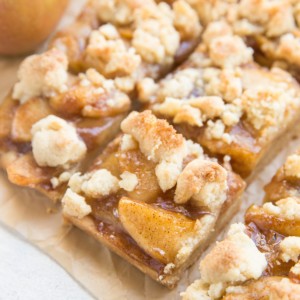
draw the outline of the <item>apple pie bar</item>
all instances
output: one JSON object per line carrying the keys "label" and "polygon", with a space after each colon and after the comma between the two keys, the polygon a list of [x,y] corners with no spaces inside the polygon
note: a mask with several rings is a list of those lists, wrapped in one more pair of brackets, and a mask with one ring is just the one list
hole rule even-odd
{"label": "apple pie bar", "polygon": [[17,185],[32,187],[42,192],[55,201],[61,198],[64,193],[67,182],[72,172],[81,167],[83,161],[101,146],[111,140],[119,130],[120,121],[126,116],[131,104],[128,95],[116,87],[114,81],[105,78],[94,69],[90,69],[76,76],[68,73],[68,60],[64,53],[56,49],[52,49],[42,54],[30,56],[23,61],[18,72],[18,81],[14,86],[12,92],[5,98],[0,107],[0,166],[7,170],[9,180]]}
{"label": "apple pie bar", "polygon": [[201,279],[194,282],[183,295],[183,300],[208,299],[237,300],[241,299],[254,300],[263,299],[278,300],[282,299],[289,300],[300,300],[300,199],[299,194],[300,172],[300,155],[298,151],[287,158],[284,164],[265,188],[266,193],[263,205],[252,205],[245,213],[245,224],[232,224],[226,238],[215,246],[200,263]]}
{"label": "apple pie bar", "polygon": [[114,79],[117,84],[127,85],[128,92],[134,91],[136,81],[146,76],[156,79],[167,72],[177,63],[183,60],[197,45],[202,30],[197,14],[188,3],[182,0],[175,1],[171,6],[166,3],[157,3],[153,0],[125,0],[121,1],[91,0],[87,5],[74,23],[56,35],[50,44],[50,47],[55,47],[65,52],[69,59],[71,68],[74,72],[83,71],[89,68],[94,68],[107,78]]}
{"label": "apple pie bar", "polygon": [[82,174],[77,172],[70,177],[67,190],[62,200],[64,217],[69,221],[98,240],[139,269],[165,286],[172,287],[178,282],[182,273],[202,252],[217,233],[237,210],[239,206],[239,199],[245,185],[242,179],[231,171],[227,158],[220,163],[204,154],[201,146],[183,138],[167,121],[158,119],[149,111],[140,112],[132,112],[121,124],[122,133],[113,141],[108,146],[96,160],[87,173]]}
{"label": "apple pie bar", "polygon": [[157,83],[150,78],[145,78],[138,83],[138,96],[140,101],[144,103],[144,107],[149,108],[160,118],[165,118],[175,126],[185,137],[201,144],[205,151],[215,156],[230,156],[234,171],[246,178],[252,172],[258,163],[270,147],[274,147],[275,141],[300,118],[300,90],[298,84],[289,73],[277,67],[269,69],[262,67],[253,61],[253,50],[245,44],[242,38],[234,34],[231,27],[225,21],[217,21],[209,24],[203,34],[202,41],[197,48],[184,64]]}

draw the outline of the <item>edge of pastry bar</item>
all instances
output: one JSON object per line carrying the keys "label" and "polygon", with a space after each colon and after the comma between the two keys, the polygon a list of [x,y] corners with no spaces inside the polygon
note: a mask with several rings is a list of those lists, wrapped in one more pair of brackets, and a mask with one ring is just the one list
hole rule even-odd
{"label": "edge of pastry bar", "polygon": [[183,272],[204,250],[219,231],[238,209],[240,196],[245,186],[243,180],[231,171],[227,160],[223,165],[203,154],[202,148],[178,134],[165,120],[158,120],[149,110],[141,113],[133,112],[121,123],[122,134],[113,141],[96,160],[89,171],[83,175],[76,173],[70,178],[69,188],[62,200],[64,217],[69,221],[89,234],[158,282],[170,288],[175,286]]}
{"label": "edge of pastry bar", "polygon": [[143,102],[145,107],[150,107],[157,116],[168,119],[184,136],[199,143],[212,155],[229,155],[234,170],[245,178],[251,174],[270,146],[274,147],[279,137],[299,119],[300,101],[300,91],[299,86],[292,76],[283,70],[275,67],[269,70],[258,65],[253,61],[253,50],[246,45],[241,38],[233,34],[231,27],[223,21],[217,21],[209,24],[202,36],[203,41],[185,63],[176,70],[157,83],[147,77],[139,83],[138,88],[139,100]]}
{"label": "edge of pastry bar", "polygon": [[105,78],[92,68],[76,76],[68,72],[68,61],[65,54],[56,49],[52,49],[42,54],[30,56],[23,61],[18,72],[18,81],[11,92],[4,100],[0,107],[0,161],[1,167],[7,170],[9,180],[18,185],[31,187],[37,189],[55,201],[61,198],[66,188],[67,182],[72,172],[81,167],[91,154],[113,138],[119,130],[120,123],[130,108],[130,100],[127,94],[116,88],[114,82]]}
{"label": "edge of pastry bar", "polygon": [[196,13],[186,1],[179,0],[170,5],[166,3],[156,3],[152,0],[130,0],[118,1],[94,0],[89,2],[77,20],[67,28],[57,34],[50,43],[50,47],[54,46],[65,52],[69,58],[71,70],[76,72],[85,70],[92,67],[108,78],[114,79],[118,82],[126,82],[128,89],[133,90],[137,81],[146,76],[156,79],[165,74],[177,63],[185,59],[196,46],[199,40],[202,27]]}
{"label": "edge of pastry bar", "polygon": [[245,213],[245,224],[236,224],[232,225],[226,238],[217,244],[200,263],[201,279],[194,282],[182,295],[184,300],[201,299],[246,299],[253,300],[265,298],[270,299],[285,299],[289,300],[300,299],[300,198],[296,186],[300,176],[300,158],[299,151],[287,157],[284,164],[266,187],[266,193],[263,205],[251,205]]}

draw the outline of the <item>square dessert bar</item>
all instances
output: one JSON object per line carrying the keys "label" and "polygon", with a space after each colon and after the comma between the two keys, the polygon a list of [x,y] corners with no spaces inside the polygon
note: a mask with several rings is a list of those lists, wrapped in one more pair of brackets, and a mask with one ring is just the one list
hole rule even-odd
{"label": "square dessert bar", "polygon": [[251,300],[262,299],[279,299],[296,300],[300,299],[300,200],[298,187],[300,182],[300,157],[299,152],[290,155],[271,181],[266,187],[266,193],[263,205],[252,205],[245,213],[245,224],[235,224],[231,226],[226,239],[216,245],[200,264],[201,279],[194,282],[183,295],[183,299],[187,300],[198,299],[222,299],[226,300],[233,299],[237,300],[247,299]]}
{"label": "square dessert bar", "polygon": [[115,86],[114,81],[105,78],[92,68],[76,76],[68,73],[68,60],[64,53],[56,49],[52,49],[42,54],[29,56],[21,65],[18,74],[18,81],[14,86],[12,92],[5,98],[0,107],[0,166],[7,170],[9,180],[17,185],[32,187],[42,192],[55,201],[61,198],[64,193],[68,179],[73,171],[81,167],[81,163],[85,161],[92,153],[108,142],[117,134],[121,120],[125,117],[131,105],[129,97]]}
{"label": "square dessert bar", "polygon": [[74,173],[68,182],[69,187],[62,200],[64,217],[139,269],[167,287],[174,287],[185,269],[200,255],[216,235],[238,209],[240,196],[245,186],[243,180],[231,170],[227,161],[220,163],[204,154],[201,147],[179,134],[164,120],[159,120],[149,110],[141,113],[133,112],[121,123],[122,134],[112,141],[85,174]]}
{"label": "square dessert bar", "polygon": [[127,85],[129,92],[133,90],[137,81],[146,76],[156,79],[167,73],[177,63],[185,59],[198,43],[202,27],[196,13],[186,1],[179,0],[170,5],[166,3],[157,3],[153,0],[126,0],[120,1],[94,0],[89,2],[75,22],[65,29],[58,33],[50,43],[50,47],[55,47],[65,52],[70,62],[70,67],[73,72],[83,71],[92,67],[108,78],[115,79],[118,84]]}
{"label": "square dessert bar", "polygon": [[144,78],[138,85],[139,99],[160,118],[165,118],[174,125],[176,129],[186,137],[200,143],[208,153],[217,157],[227,155],[231,156],[231,161],[234,171],[245,177],[252,173],[258,163],[271,146],[273,149],[279,137],[299,119],[300,113],[300,91],[298,83],[285,71],[276,67],[269,69],[261,67],[253,61],[253,50],[247,46],[241,38],[233,33],[232,28],[223,21],[209,23],[202,37],[202,42],[184,64],[156,84],[151,78]]}

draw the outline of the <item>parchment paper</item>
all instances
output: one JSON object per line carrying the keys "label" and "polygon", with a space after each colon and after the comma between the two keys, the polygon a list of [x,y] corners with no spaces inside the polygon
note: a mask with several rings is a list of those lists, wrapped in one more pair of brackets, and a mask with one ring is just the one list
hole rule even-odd
{"label": "parchment paper", "polygon": [[[60,213],[60,207],[54,207],[46,198],[31,190],[15,186],[9,183],[4,172],[0,172],[0,222],[24,237],[43,251],[64,267],[74,278],[96,298],[105,300],[122,299],[134,300],[139,299],[179,299],[179,293],[184,290],[189,284],[199,277],[198,262],[186,272],[177,288],[171,291],[161,286],[149,278],[79,230],[64,223]],[[262,188],[271,178],[278,168],[284,161],[286,156],[300,145],[300,138],[296,137],[300,128],[294,128],[290,133],[293,137],[262,171],[250,185],[244,194],[242,208],[238,215],[231,222],[243,221],[243,213],[250,203],[261,203],[264,194]],[[2,100],[16,80],[16,72],[22,58],[12,59],[0,58],[0,96]],[[73,0],[61,23],[60,27],[70,22],[79,11],[85,0]]]}

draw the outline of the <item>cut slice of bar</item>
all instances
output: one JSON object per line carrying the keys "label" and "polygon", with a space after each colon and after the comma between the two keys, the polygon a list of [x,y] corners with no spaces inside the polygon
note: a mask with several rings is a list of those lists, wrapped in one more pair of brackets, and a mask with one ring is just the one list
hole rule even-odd
{"label": "cut slice of bar", "polygon": [[82,163],[95,151],[108,142],[117,134],[121,120],[125,117],[131,105],[129,97],[115,86],[113,81],[105,78],[92,68],[76,77],[67,72],[68,62],[65,54],[56,49],[52,49],[42,54],[31,56],[25,59],[20,68],[18,74],[19,80],[15,85],[12,92],[4,100],[0,107],[0,157],[1,167],[7,170],[10,181],[19,185],[32,187],[39,190],[55,201],[59,199],[64,193],[70,172],[82,167]]}
{"label": "cut slice of bar", "polygon": [[187,300],[198,299],[247,299],[251,300],[262,299],[300,299],[300,198],[296,187],[297,177],[300,173],[299,152],[288,157],[284,165],[277,173],[266,188],[265,203],[261,205],[251,205],[245,215],[245,224],[235,224],[231,226],[227,238],[217,244],[200,263],[201,279],[193,283],[183,294],[183,299]]}
{"label": "cut slice of bar", "polygon": [[50,47],[55,47],[65,52],[69,58],[71,70],[75,72],[82,71],[92,67],[108,78],[115,79],[117,85],[126,85],[129,91],[133,90],[137,81],[146,76],[156,79],[167,73],[177,63],[185,59],[196,46],[199,40],[201,30],[201,26],[197,15],[187,2],[180,0],[174,2],[171,6],[165,3],[157,3],[153,0],[127,0],[110,2],[105,0],[94,0],[89,2],[77,20],[67,28],[57,34],[51,42]]}
{"label": "cut slice of bar", "polygon": [[111,143],[97,159],[89,171],[83,175],[76,173],[70,179],[68,189],[62,200],[65,218],[107,246],[113,251],[162,284],[171,288],[175,286],[183,272],[204,250],[239,207],[239,198],[245,185],[241,178],[230,170],[230,165],[226,161],[223,165],[203,154],[201,147],[179,134],[164,120],[158,120],[149,110],[141,113],[133,112],[123,121],[121,126],[123,133]]}
{"label": "cut slice of bar", "polygon": [[300,102],[300,91],[299,86],[292,76],[280,68],[265,69],[253,62],[252,49],[246,46],[241,38],[233,34],[230,26],[222,21],[210,23],[203,35],[203,41],[186,62],[175,71],[156,84],[149,78],[142,80],[138,87],[140,100],[145,103],[145,107],[150,107],[158,117],[165,118],[174,124],[177,130],[185,136],[199,143],[211,154],[217,156],[230,155],[233,169],[244,177],[248,177],[270,147],[274,148],[275,141],[299,118]]}

